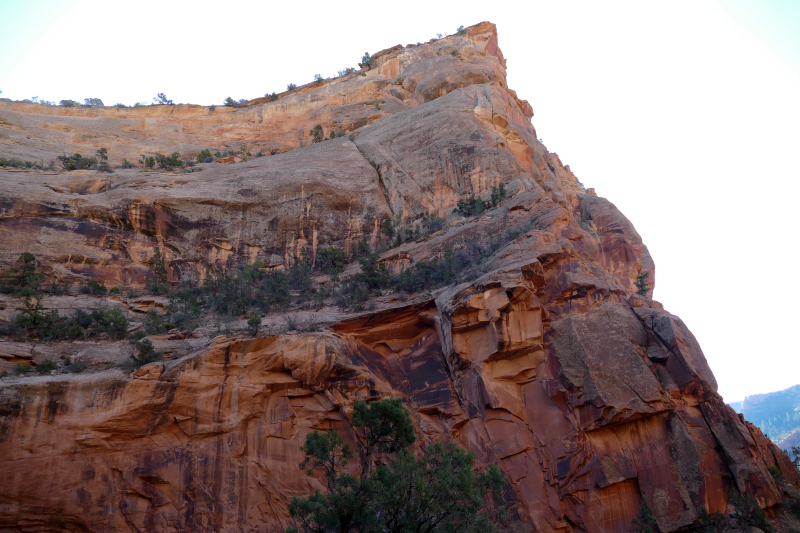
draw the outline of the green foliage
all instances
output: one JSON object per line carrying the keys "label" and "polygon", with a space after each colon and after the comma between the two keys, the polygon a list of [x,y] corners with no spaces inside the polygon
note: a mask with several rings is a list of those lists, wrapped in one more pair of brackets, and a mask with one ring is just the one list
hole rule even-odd
{"label": "green foliage", "polygon": [[127,160],[126,158],[123,158],[122,165],[121,163],[122,168],[126,169],[133,168],[135,165]]}
{"label": "green foliage", "polygon": [[86,362],[82,361],[76,361],[69,365],[69,371],[73,373],[80,373],[87,369],[88,368],[88,364]]}
{"label": "green foliage", "polygon": [[765,513],[754,497],[747,495],[741,495],[731,492],[729,496],[730,503],[734,506],[734,515],[739,524],[740,528],[743,529],[748,526],[754,526],[759,528],[766,533],[771,533],[772,527],[768,521]]}
{"label": "green foliage", "polygon": [[637,275],[635,285],[637,288],[637,294],[643,296],[647,296],[649,291],[649,286],[648,282],[649,272],[639,270],[641,271]]}
{"label": "green foliage", "polygon": [[75,107],[80,105],[77,101],[67,99],[65,100],[61,100],[58,104],[64,107]]}
{"label": "green foliage", "polygon": [[332,140],[336,138],[336,132],[332,130],[331,131],[329,135],[329,139]]}
{"label": "green foliage", "polygon": [[97,98],[85,98],[84,101],[85,105],[90,106],[102,106],[104,105],[101,99]]}
{"label": "green foliage", "polygon": [[355,276],[355,280],[363,283],[371,290],[375,290],[388,287],[389,281],[389,275],[384,263],[379,263],[379,255],[373,252],[371,252],[358,259],[361,266],[361,272]]}
{"label": "green foliage", "polygon": [[338,274],[343,271],[348,262],[348,257],[345,251],[332,246],[319,249],[316,259],[316,264],[325,274]]}
{"label": "green foliage", "polygon": [[161,169],[170,170],[179,167],[183,166],[183,161],[179,160],[181,156],[179,152],[174,152],[170,155],[163,155],[159,153],[156,153],[155,158],[156,162]]}
{"label": "green foliage", "polygon": [[207,158],[211,158],[212,156],[210,150],[206,148],[206,149],[201,150],[196,159],[198,163],[204,162]]}
{"label": "green foliage", "polygon": [[725,518],[723,514],[718,511],[713,514],[715,515],[709,515],[706,509],[703,506],[698,512],[698,516],[700,520],[700,525],[698,533],[717,533],[723,531]]}
{"label": "green foliage", "polygon": [[486,508],[486,496],[491,495],[495,502],[503,502],[501,490],[507,481],[496,465],[491,464],[485,472],[474,473],[475,453],[464,451],[452,442],[447,444],[433,443],[419,460],[403,449],[389,465],[378,467],[376,478],[376,508],[380,509],[379,519],[383,530],[393,532],[432,531],[455,532],[490,532],[496,530],[495,521],[505,521],[504,512],[490,513]]}
{"label": "green foliage", "polygon": [[636,518],[632,522],[632,526],[635,533],[661,533],[654,514],[648,503],[646,498],[642,497],[638,510]]}
{"label": "green foliage", "polygon": [[459,200],[456,207],[452,212],[467,216],[477,216],[490,209],[495,208],[506,198],[507,193],[504,183],[500,183],[499,186],[493,186],[490,199],[489,201],[484,201],[479,198],[472,196],[464,200]]}
{"label": "green foliage", "polygon": [[265,96],[268,96],[270,102],[275,101],[277,101],[278,97],[277,93],[274,92],[270,94],[265,94]]}
{"label": "green foliage", "polygon": [[144,365],[160,360],[162,356],[161,352],[156,352],[151,341],[147,339],[140,340],[136,344],[137,353],[131,355],[127,365],[131,367],[134,371]]}
{"label": "green foliage", "polygon": [[307,302],[313,296],[314,292],[313,282],[311,278],[311,268],[306,258],[304,257],[292,263],[288,271],[289,286],[291,290],[296,292],[299,302]]}
{"label": "green foliage", "polygon": [[172,100],[168,99],[164,93],[158,93],[153,99],[153,101],[157,104],[170,105],[174,105],[174,102]]}
{"label": "green foliage", "polygon": [[155,159],[154,157],[146,156],[145,154],[141,154],[139,159],[139,163],[143,169],[146,168],[154,168],[155,164]]}
{"label": "green foliage", "polygon": [[318,83],[322,83],[323,81],[323,77],[319,74],[315,74],[314,77],[315,82]]}
{"label": "green foliage", "polygon": [[[360,477],[342,472],[354,455],[351,447],[334,431],[309,433],[302,449],[306,457],[301,466],[309,476],[316,470],[322,470],[329,490],[324,494],[317,490],[307,498],[293,498],[289,506],[290,515],[295,519],[302,533],[332,533],[384,531],[393,533],[416,532],[491,532],[498,514],[488,512],[487,495],[497,503],[502,503],[500,491],[507,481],[494,464],[484,472],[474,472],[475,457],[453,444],[433,444],[419,460],[405,448],[415,441],[411,420],[399,399],[374,401],[368,407],[363,401],[357,402],[350,423],[356,435],[361,461]],[[389,464],[374,468],[374,458],[379,454],[396,454]]]}
{"label": "green foliage", "polygon": [[456,269],[455,254],[452,249],[448,249],[445,254],[444,258],[440,261],[437,257],[430,261],[419,261],[410,268],[407,268],[391,281],[394,288],[410,293],[419,292],[423,290],[450,283],[456,279]]}
{"label": "green foliage", "polygon": [[459,200],[456,208],[454,208],[453,212],[469,217],[470,216],[474,216],[482,214],[487,208],[487,203],[480,199],[473,196],[471,196],[465,200]]}
{"label": "green foliage", "polygon": [[490,201],[492,208],[495,208],[506,198],[507,194],[505,183],[501,182],[498,186],[493,186],[491,194]]}
{"label": "green foliage", "polygon": [[255,315],[249,319],[247,323],[249,332],[252,337],[257,337],[261,324],[261,317]]}
{"label": "green foliage", "polygon": [[[261,262],[257,261],[255,263],[223,273],[214,269],[206,279],[201,289],[204,298],[210,307],[219,313],[240,316],[248,314],[252,309],[262,313],[272,310],[286,309],[292,300],[290,293],[290,280],[286,273],[277,271],[265,271]],[[311,283],[309,278],[309,288]]]}
{"label": "green foliage", "polygon": [[375,454],[393,454],[413,444],[416,440],[413,424],[409,415],[402,405],[402,400],[398,398],[394,398],[373,402],[369,405],[362,400],[356,401],[350,423],[359,437],[358,445],[359,455],[361,459],[362,479],[369,473]]}
{"label": "green foliage", "polygon": [[13,369],[15,373],[19,375],[23,375],[27,373],[32,370],[32,366],[31,365],[21,364],[17,363],[19,364],[15,364]]}
{"label": "green foliage", "polygon": [[57,309],[43,314],[39,308],[23,310],[15,317],[14,322],[17,327],[27,332],[28,336],[45,340],[79,340],[91,338],[97,338],[104,335],[114,338],[120,339],[125,337],[128,325],[127,319],[119,309],[99,309],[88,312],[80,309],[75,311],[72,315],[64,316],[60,315]]}
{"label": "green foliage", "polygon": [[144,321],[144,328],[148,334],[158,334],[165,333],[168,329],[168,323],[162,320],[161,315],[154,309],[149,309],[146,314]]}
{"label": "green foliage", "polygon": [[463,25],[461,25],[457,30],[457,35],[462,36],[466,35],[466,31]]}
{"label": "green foliage", "polygon": [[[20,255],[19,262],[21,266],[12,269],[10,285],[3,285],[4,292],[10,292],[26,300],[26,309],[16,315],[6,334],[13,335],[21,335],[26,334],[30,337],[48,340],[62,339],[67,340],[91,338],[107,335],[113,338],[123,338],[127,331],[128,321],[119,309],[99,309],[89,312],[78,310],[70,316],[61,316],[57,310],[53,310],[48,313],[43,313],[38,303],[39,296],[37,289],[44,277],[36,273],[35,256],[26,252]],[[105,293],[105,286],[92,281],[89,285],[90,290]]]}
{"label": "green foliage", "polygon": [[235,105],[236,101],[229,96],[224,100],[223,104],[226,106],[231,106]]}
{"label": "green foliage", "polygon": [[375,63],[374,57],[373,59],[368,52],[365,52],[361,59],[361,63],[363,66],[372,67]]}
{"label": "green foliage", "polygon": [[347,67],[344,69],[340,70],[337,72],[337,76],[340,77],[355,73],[355,69],[351,67]]}
{"label": "green foliage", "polygon": [[149,267],[153,275],[146,284],[146,289],[149,293],[157,295],[165,294],[169,290],[168,275],[165,260],[161,254],[159,247],[155,246],[153,249],[154,253],[152,257],[149,261]]}
{"label": "green foliage", "polygon": [[297,85],[293,83],[289,83],[288,85],[287,83],[287,91],[291,91],[297,89]]}
{"label": "green foliage", "polygon": [[787,498],[786,503],[789,509],[795,516],[795,517],[800,518],[800,493],[794,487],[788,486],[786,487],[787,493]]}
{"label": "green foliage", "polygon": [[38,273],[35,256],[27,252],[22,252],[17,260],[17,266],[12,267],[9,273],[3,276],[3,282],[0,286],[0,290],[5,293],[10,293],[17,297],[22,297],[35,295],[40,285],[44,280],[44,276]]}
{"label": "green foliage", "polygon": [[62,167],[67,171],[96,168],[97,166],[97,160],[93,157],[84,157],[78,153],[75,154],[58,156],[57,158],[61,163]]}
{"label": "green foliage", "polygon": [[106,148],[102,147],[96,151],[96,154],[98,158],[102,161],[107,161],[108,159],[108,152]]}
{"label": "green foliage", "polygon": [[768,466],[767,469],[772,477],[776,483],[780,484],[784,484],[786,481],[784,476],[780,469],[776,466]]}
{"label": "green foliage", "polygon": [[120,290],[119,287],[115,286],[109,290],[109,294],[112,295],[118,295],[120,294]]}
{"label": "green foliage", "polygon": [[37,365],[35,369],[37,373],[44,374],[50,373],[51,371],[59,369],[57,363],[49,359],[45,359],[43,362]]}
{"label": "green foliage", "polygon": [[85,286],[81,288],[81,292],[87,294],[98,296],[103,296],[107,294],[107,289],[104,284],[98,282],[94,280],[90,280]]}
{"label": "green foliage", "polygon": [[312,141],[313,143],[322,142],[324,135],[322,126],[318,124],[314,128],[309,131],[309,136],[313,137]]}
{"label": "green foliage", "polygon": [[36,168],[42,170],[55,170],[54,162],[51,161],[50,163],[46,165],[42,162],[26,161],[15,158],[10,158],[0,157],[0,166],[6,166],[14,168],[29,168],[27,169]]}

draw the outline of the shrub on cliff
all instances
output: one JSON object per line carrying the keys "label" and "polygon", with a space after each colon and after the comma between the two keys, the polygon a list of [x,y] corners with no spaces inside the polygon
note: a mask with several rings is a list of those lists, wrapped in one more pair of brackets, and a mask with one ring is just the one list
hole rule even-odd
{"label": "shrub on cliff", "polygon": [[58,104],[64,107],[74,107],[80,105],[77,101],[67,99],[65,100],[61,100]]}
{"label": "shrub on cliff", "polygon": [[254,315],[247,322],[248,327],[248,331],[252,337],[257,337],[261,324],[261,317]]}
{"label": "shrub on cliff", "polygon": [[376,290],[387,287],[389,283],[389,274],[384,263],[379,263],[379,258],[378,254],[371,252],[358,259],[361,266],[361,273],[357,274],[354,279],[363,283],[371,290]]}
{"label": "shrub on cliff", "polygon": [[497,187],[493,185],[489,202],[472,196],[464,200],[459,200],[456,208],[453,209],[453,213],[457,213],[463,216],[476,216],[481,214],[487,210],[495,208],[506,198],[507,193],[504,183],[500,183]]}
{"label": "shrub on cliff", "polygon": [[125,337],[128,325],[127,319],[119,309],[99,309],[88,312],[80,309],[75,311],[72,315],[62,316],[56,309],[46,313],[42,313],[40,307],[22,311],[14,319],[15,323],[26,332],[29,337],[45,340],[79,340],[107,336],[113,339],[121,339]]}
{"label": "shrub on cliff", "polygon": [[286,308],[291,302],[292,298],[289,292],[290,280],[286,273],[275,271],[265,271],[260,260],[255,263],[223,272],[213,268],[206,278],[201,289],[205,299],[213,310],[219,313],[240,316],[247,314],[254,309],[264,312]]}
{"label": "shrub on cliff", "polygon": [[19,364],[19,363],[14,365],[14,372],[19,375],[23,375],[32,370],[32,366],[31,365],[23,364]]}
{"label": "shrub on cliff", "polygon": [[643,496],[637,512],[636,518],[632,522],[633,531],[636,533],[661,533],[652,510],[649,506],[647,499]]}
{"label": "shrub on cliff", "polygon": [[309,131],[309,136],[313,137],[312,142],[315,143],[321,142],[323,140],[324,134],[322,126],[318,124],[313,128]]}
{"label": "shrub on cliff", "polygon": [[27,289],[37,292],[40,285],[44,280],[44,276],[37,272],[37,265],[35,256],[27,252],[22,252],[18,258],[16,265],[11,267],[10,271],[0,275],[0,292],[11,294],[18,297],[23,297],[23,292]]}
{"label": "shrub on cliff", "polygon": [[155,164],[155,158],[150,156],[146,156],[145,154],[141,154],[139,159],[139,163],[142,168],[154,168]]}
{"label": "shrub on cliff", "polygon": [[[299,465],[309,475],[322,468],[327,488],[325,494],[318,490],[306,498],[294,497],[289,505],[289,512],[299,526],[287,529],[287,533],[328,533],[380,531],[395,532],[459,531],[464,533],[493,531],[498,519],[503,519],[502,513],[491,513],[489,503],[502,504],[501,491],[507,481],[495,465],[491,465],[483,472],[475,472],[475,454],[463,450],[453,443],[431,445],[418,459],[406,449],[415,441],[413,424],[400,399],[377,400],[368,405],[363,401],[356,402],[350,424],[355,437],[359,463],[358,476],[343,472],[354,457],[353,449],[334,431],[313,431],[307,435],[303,449],[305,460]],[[392,457],[388,464],[374,465],[376,457]]]}
{"label": "shrub on cliff", "polygon": [[756,527],[767,533],[771,533],[772,529],[764,511],[754,497],[747,495],[741,495],[734,492],[730,492],[729,499],[734,508],[734,515],[741,529],[745,529],[750,526]]}
{"label": "shrub on cliff", "polygon": [[287,86],[287,91],[291,91],[296,89],[297,87],[297,85],[293,83],[289,83]]}
{"label": "shrub on cliff", "polygon": [[148,339],[144,339],[136,342],[136,353],[130,356],[129,360],[125,362],[122,366],[135,370],[147,364],[160,360],[163,354],[155,351],[152,342]]}
{"label": "shrub on cliff", "polygon": [[86,294],[97,296],[105,296],[107,293],[107,289],[105,285],[94,280],[90,280],[85,286],[81,287],[80,292]]}
{"label": "shrub on cliff", "polygon": [[205,160],[212,158],[211,153],[209,149],[202,149],[195,160],[199,163],[204,162],[209,162]]}
{"label": "shrub on cliff", "polygon": [[397,276],[392,279],[392,284],[393,288],[409,293],[419,292],[448,284],[456,279],[455,260],[455,255],[453,249],[448,249],[443,259],[435,258],[429,261],[419,261],[410,268],[405,269]]}
{"label": "shrub on cliff", "polygon": [[156,162],[161,169],[167,170],[171,170],[177,167],[183,166],[184,162],[180,160],[181,156],[179,152],[174,152],[169,155],[164,155],[156,152],[155,158]]}
{"label": "shrub on cliff", "polygon": [[93,157],[84,157],[78,153],[75,154],[58,156],[57,158],[61,163],[63,168],[68,171],[84,169],[97,168],[97,159]]}
{"label": "shrub on cliff", "polygon": [[174,105],[174,102],[172,100],[168,99],[164,93],[158,93],[153,99],[153,100],[156,104],[165,105]]}
{"label": "shrub on cliff", "polygon": [[85,98],[84,101],[84,105],[89,106],[104,106],[104,105],[101,99],[97,98]]}
{"label": "shrub on cliff", "polygon": [[166,293],[169,287],[168,280],[168,275],[165,261],[158,246],[153,247],[153,255],[148,262],[151,271],[153,275],[148,281],[145,286],[149,293],[158,295]]}
{"label": "shrub on cliff", "polygon": [[374,57],[373,59],[368,52],[365,52],[361,59],[361,65],[367,67],[372,67],[375,63]]}
{"label": "shrub on cliff", "polygon": [[46,374],[58,369],[57,363],[49,359],[45,359],[44,361],[36,366],[35,371],[40,374]]}
{"label": "shrub on cliff", "polygon": [[635,285],[637,289],[637,294],[643,296],[647,296],[649,291],[649,284],[648,282],[649,272],[644,271],[640,270],[639,274],[637,274]]}
{"label": "shrub on cliff", "polygon": [[345,251],[333,246],[327,246],[329,247],[321,248],[316,257],[316,264],[324,273],[331,274],[335,272],[340,273],[343,271],[348,262],[348,257]]}

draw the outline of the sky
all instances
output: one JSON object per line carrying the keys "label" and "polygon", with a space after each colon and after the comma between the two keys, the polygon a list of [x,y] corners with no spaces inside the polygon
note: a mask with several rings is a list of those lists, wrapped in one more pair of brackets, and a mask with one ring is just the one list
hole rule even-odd
{"label": "sky", "polygon": [[416,43],[486,20],[497,24],[500,46],[508,62],[508,86],[532,104],[537,134],[585,184],[613,202],[633,222],[654,257],[657,267],[655,298],[686,323],[700,342],[726,401],[738,401],[748,395],[779,390],[800,383],[800,345],[791,337],[798,320],[798,238],[796,232],[800,181],[800,0],[553,1],[451,2],[267,2],[138,1],[134,3],[85,0],[0,0],[0,98],[49,100],[99,98],[106,104],[148,102],[161,91],[177,103],[220,104],[228,96],[249,99],[284,90],[288,83],[302,84],[356,64],[361,56],[398,44]]}

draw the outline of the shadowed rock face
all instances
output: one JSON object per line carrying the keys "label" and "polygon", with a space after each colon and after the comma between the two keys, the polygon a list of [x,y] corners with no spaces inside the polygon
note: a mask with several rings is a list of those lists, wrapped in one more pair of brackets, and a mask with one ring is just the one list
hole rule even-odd
{"label": "shadowed rock face", "polygon": [[[731,490],[754,495],[767,508],[782,498],[766,467],[777,465],[792,484],[800,481],[786,456],[722,402],[700,346],[685,324],[652,299],[636,294],[636,274],[648,271],[652,295],[655,267],[634,226],[608,201],[583,188],[571,172],[537,140],[530,106],[508,89],[494,25],[483,23],[454,36],[424,45],[383,51],[371,71],[300,89],[273,102],[255,101],[245,108],[50,109],[9,102],[0,103],[0,132],[20,156],[94,150],[101,145],[131,158],[151,146],[165,153],[232,142],[294,150],[188,174],[124,171],[110,175],[0,170],[0,258],[8,266],[23,249],[33,253],[50,277],[142,285],[154,240],[164,250],[172,276],[258,260],[279,269],[327,244],[348,247],[365,236],[377,244],[381,219],[449,214],[459,199],[472,195],[488,198],[492,187],[504,182],[510,198],[478,218],[451,217],[444,231],[383,253],[382,261],[392,270],[520,228],[525,231],[489,257],[477,279],[402,303],[383,299],[375,311],[337,317],[323,333],[186,340],[171,359],[145,366],[128,377],[117,370],[74,376],[46,376],[0,381],[0,529],[10,531],[256,531],[288,528],[287,502],[324,486],[298,469],[304,437],[312,429],[333,430],[354,441],[346,420],[355,400],[401,396],[412,413],[420,446],[452,439],[476,453],[480,463],[497,462],[510,480],[506,492],[511,525],[529,531],[627,532],[642,497],[648,498],[662,531],[675,531],[696,522],[699,510],[724,511]],[[42,359],[64,347],[0,341],[0,365]],[[316,123],[352,135],[298,149]],[[94,305],[50,296],[44,307],[62,309]],[[158,300],[114,303],[133,312],[162,304]],[[6,297],[1,318],[7,320],[19,304]]]}

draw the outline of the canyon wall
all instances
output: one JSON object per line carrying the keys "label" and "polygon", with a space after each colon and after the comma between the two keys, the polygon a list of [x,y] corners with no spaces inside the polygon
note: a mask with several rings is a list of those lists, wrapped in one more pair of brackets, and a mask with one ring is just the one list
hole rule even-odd
{"label": "canyon wall", "polygon": [[[142,287],[154,244],[164,252],[172,280],[259,260],[268,268],[286,268],[304,254],[313,260],[322,245],[350,249],[363,237],[377,247],[385,217],[413,224],[426,214],[448,217],[444,229],[381,253],[381,261],[393,272],[517,229],[518,234],[490,256],[474,279],[417,295],[376,295],[366,312],[320,309],[324,331],[263,336],[217,335],[208,328],[193,335],[162,335],[153,341],[171,347],[166,360],[146,365],[129,375],[114,367],[83,374],[4,378],[0,382],[0,531],[277,531],[290,526],[286,503],[324,485],[299,469],[305,435],[313,429],[337,430],[349,443],[355,439],[346,421],[355,401],[400,396],[413,416],[420,450],[432,442],[453,440],[476,453],[480,464],[497,463],[506,475],[509,527],[530,531],[628,532],[642,497],[648,498],[662,532],[676,531],[697,522],[699,510],[724,511],[731,491],[752,495],[766,508],[783,498],[767,468],[776,465],[793,485],[800,481],[788,458],[722,401],[702,350],[686,325],[651,298],[656,268],[638,232],[611,202],[584,188],[570,170],[536,138],[530,105],[508,88],[494,25],[482,22],[460,35],[380,52],[371,68],[240,107],[158,106],[135,108],[58,108],[0,101],[0,155],[47,160],[63,152],[91,153],[103,145],[114,158],[136,159],[140,153],[239,148],[273,154],[226,164],[204,163],[183,174],[127,168],[108,175],[92,171],[0,170],[0,267],[9,268],[22,250],[33,253],[48,279]],[[102,353],[111,361],[128,356],[127,343],[41,343],[0,341],[0,369],[84,349]],[[458,201],[472,195],[486,199],[501,182],[509,193],[500,206],[472,218],[452,214]],[[134,318],[157,303],[120,297],[107,299]],[[316,125],[345,135],[310,145],[308,131]],[[74,296],[47,296],[42,303],[53,308],[81,307]],[[5,296],[1,319],[9,320],[22,302]],[[649,289],[640,295],[635,284],[638,274],[648,273]]]}

